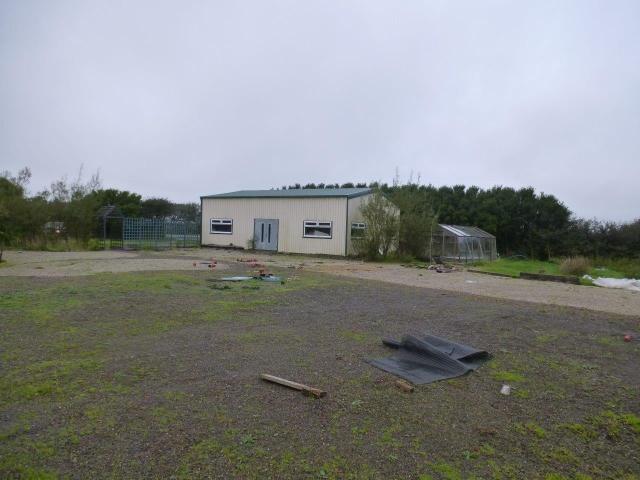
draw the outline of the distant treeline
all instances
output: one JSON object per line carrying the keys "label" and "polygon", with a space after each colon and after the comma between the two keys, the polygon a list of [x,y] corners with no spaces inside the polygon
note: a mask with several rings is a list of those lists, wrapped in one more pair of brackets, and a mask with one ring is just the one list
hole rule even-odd
{"label": "distant treeline", "polygon": [[592,257],[640,257],[640,219],[626,223],[607,222],[578,218],[555,196],[537,192],[532,188],[517,189],[499,186],[488,189],[460,185],[437,187],[419,184],[354,183],[340,184],[296,184],[281,188],[285,189],[306,188],[341,188],[366,187],[379,188],[401,210],[399,249],[404,253],[420,256],[425,247],[416,244],[415,237],[426,234],[429,230],[428,225],[435,220],[439,223],[477,226],[496,236],[499,253],[504,256],[522,254],[532,258],[548,259],[553,257],[573,255],[584,255]]}
{"label": "distant treeline", "polygon": [[89,239],[96,235],[98,226],[97,212],[103,205],[117,205],[124,216],[156,218],[178,218],[189,221],[197,221],[199,216],[199,203],[175,204],[164,198],[151,198],[143,199],[141,195],[135,193],[113,189],[103,189],[98,175],[93,175],[88,181],[83,181],[81,171],[75,181],[69,181],[65,178],[52,183],[49,189],[28,196],[26,189],[31,177],[31,171],[26,167],[13,177],[9,172],[0,173],[0,258],[3,247],[10,246],[25,248],[53,248],[63,240],[67,245],[71,241],[81,248],[86,245]]}

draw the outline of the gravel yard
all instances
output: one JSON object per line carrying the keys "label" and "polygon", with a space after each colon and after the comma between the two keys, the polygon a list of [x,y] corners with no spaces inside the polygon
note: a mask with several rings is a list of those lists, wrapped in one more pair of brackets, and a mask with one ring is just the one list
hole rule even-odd
{"label": "gravel yard", "polygon": [[198,263],[213,258],[219,261],[215,270],[223,270],[236,263],[236,259],[256,259],[269,267],[294,268],[356,278],[378,280],[397,284],[435,289],[504,299],[580,308],[640,317],[640,293],[620,290],[498,277],[462,271],[444,274],[392,264],[379,264],[350,260],[284,255],[257,254],[240,251],[209,249],[190,249],[164,252],[126,252],[116,251],[82,252],[21,252],[11,251],[4,253],[8,263],[0,267],[0,276],[54,276],[87,275],[106,272],[116,273],[121,272],[181,270],[185,271],[206,270],[208,266]]}
{"label": "gravel yard", "polygon": [[[640,342],[623,342],[626,332],[638,337],[640,317],[476,295],[426,287],[428,281],[452,282],[468,274],[433,274],[433,280],[423,280],[415,270],[342,261],[279,256],[261,259],[285,279],[285,285],[259,282],[224,284],[212,281],[226,274],[245,274],[252,270],[233,251],[223,255],[229,262],[212,270],[197,263],[213,251],[152,253],[11,254],[0,279],[0,478],[233,478],[430,479],[487,478],[541,479],[636,478],[640,473],[640,371]],[[383,336],[399,337],[405,333],[430,333],[488,350],[493,358],[476,372],[451,380],[420,386],[411,395],[394,387],[395,378],[363,361],[391,354],[380,342]],[[259,381],[259,373],[270,373],[327,390],[323,399],[308,398],[295,391]],[[146,271],[73,276],[67,270],[73,266],[86,272],[136,265]],[[386,282],[350,277],[376,275],[378,270],[395,274],[402,281]],[[179,271],[150,271],[142,266],[161,265],[164,260],[183,266]],[[404,274],[423,284],[418,287],[404,285]],[[502,384],[512,385],[511,396],[499,394]],[[23,276],[43,270],[57,275]],[[319,273],[323,268],[343,276]]]}

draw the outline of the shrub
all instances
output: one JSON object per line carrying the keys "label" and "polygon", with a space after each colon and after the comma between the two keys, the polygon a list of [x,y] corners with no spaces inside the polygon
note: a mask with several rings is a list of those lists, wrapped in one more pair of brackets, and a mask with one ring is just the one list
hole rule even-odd
{"label": "shrub", "polygon": [[379,257],[386,258],[391,251],[396,250],[399,230],[398,213],[396,207],[390,202],[386,198],[380,190],[376,190],[366,203],[360,207],[362,217],[366,224],[363,237],[353,238],[352,241],[356,254],[372,260],[379,258]]}
{"label": "shrub", "polygon": [[93,251],[102,250],[102,246],[100,240],[94,238],[90,238],[87,244],[87,249],[91,251]]}
{"label": "shrub", "polygon": [[589,272],[591,268],[590,260],[585,257],[581,256],[577,256],[575,257],[570,257],[563,260],[559,267],[561,272],[566,275],[577,275],[581,276]]}

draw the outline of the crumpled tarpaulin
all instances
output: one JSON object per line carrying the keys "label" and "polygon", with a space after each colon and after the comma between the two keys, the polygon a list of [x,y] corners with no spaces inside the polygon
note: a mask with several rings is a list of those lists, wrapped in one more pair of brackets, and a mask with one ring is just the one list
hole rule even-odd
{"label": "crumpled tarpaulin", "polygon": [[583,278],[587,279],[592,281],[594,285],[607,288],[612,288],[623,289],[633,291],[640,292],[640,280],[636,279],[628,279],[626,278],[622,279],[602,277],[594,278],[589,275],[584,275]]}
{"label": "crumpled tarpaulin", "polygon": [[407,335],[400,342],[392,340],[383,340],[384,345],[397,349],[395,354],[387,358],[367,360],[371,365],[398,376],[416,384],[424,384],[460,376],[476,369],[489,358],[488,352],[466,345],[452,342],[442,338],[430,335],[422,337]]}

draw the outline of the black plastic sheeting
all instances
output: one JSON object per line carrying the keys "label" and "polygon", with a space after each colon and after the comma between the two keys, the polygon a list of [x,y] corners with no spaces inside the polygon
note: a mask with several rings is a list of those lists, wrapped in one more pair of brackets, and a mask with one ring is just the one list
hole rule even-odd
{"label": "black plastic sheeting", "polygon": [[407,334],[400,342],[392,340],[384,339],[383,343],[389,347],[397,349],[396,353],[389,358],[367,360],[371,365],[410,381],[414,384],[424,384],[460,376],[476,369],[489,358],[488,352],[466,345],[452,342],[442,338],[430,335],[419,337]]}

